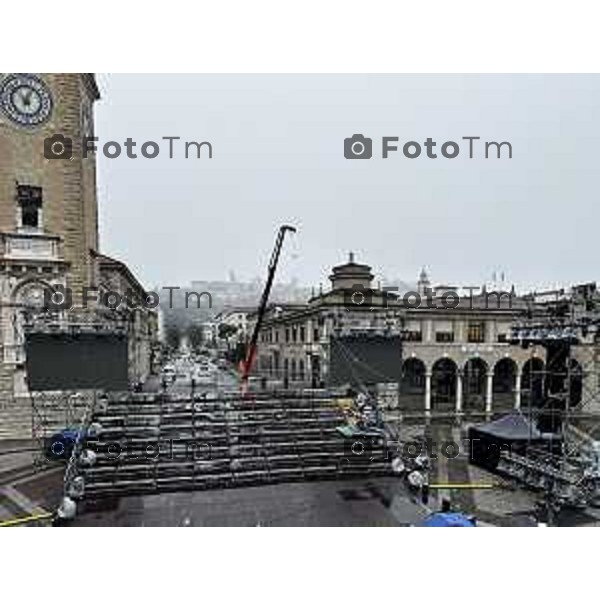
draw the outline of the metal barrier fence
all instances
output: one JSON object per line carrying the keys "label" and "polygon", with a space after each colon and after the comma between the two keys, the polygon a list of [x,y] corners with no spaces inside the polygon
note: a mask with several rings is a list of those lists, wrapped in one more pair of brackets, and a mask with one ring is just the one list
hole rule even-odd
{"label": "metal barrier fence", "polygon": [[97,398],[102,393],[97,390],[84,390],[66,391],[57,391],[35,392],[31,393],[31,435],[34,447],[38,450],[34,453],[33,463],[35,469],[45,468],[48,463],[47,450],[48,440],[54,435],[64,429],[71,429],[75,430],[80,427],[83,417],[92,410]]}

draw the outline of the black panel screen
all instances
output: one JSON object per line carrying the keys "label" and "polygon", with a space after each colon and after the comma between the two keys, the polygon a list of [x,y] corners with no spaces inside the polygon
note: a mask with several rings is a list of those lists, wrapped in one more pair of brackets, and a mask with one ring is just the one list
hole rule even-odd
{"label": "black panel screen", "polygon": [[128,348],[127,337],[122,335],[85,333],[75,334],[65,334],[31,333],[26,336],[26,364],[29,389],[33,391],[70,389],[90,389],[123,390],[128,388]]}
{"label": "black panel screen", "polygon": [[399,382],[401,374],[402,358],[402,344],[400,336],[358,336],[330,337],[330,357],[329,384],[333,386],[358,383],[369,384]]}

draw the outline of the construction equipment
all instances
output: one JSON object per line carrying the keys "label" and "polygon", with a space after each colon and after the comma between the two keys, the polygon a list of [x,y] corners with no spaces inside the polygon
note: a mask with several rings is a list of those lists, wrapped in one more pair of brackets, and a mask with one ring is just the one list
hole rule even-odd
{"label": "construction equipment", "polygon": [[[581,417],[583,405],[596,397],[599,390],[593,388],[587,399],[583,398],[582,389],[587,376],[595,374],[597,362],[597,346],[600,339],[600,295],[593,283],[573,287],[570,291],[560,290],[550,293],[532,295],[527,315],[513,326],[510,341],[525,348],[539,346],[544,348],[547,355],[540,385],[529,393],[528,419],[536,419],[536,426],[546,434],[553,434],[558,440],[548,448],[539,447],[530,440],[524,450],[519,452],[503,451],[499,452],[497,470],[516,480],[526,487],[542,493],[549,524],[553,523],[553,516],[563,507],[584,507],[597,501],[600,494],[600,478],[598,445],[589,431],[585,433],[572,424],[573,417]],[[579,347],[579,360],[588,353],[593,367],[588,370],[574,360],[572,347]],[[587,419],[599,416],[587,410]]]}
{"label": "construction equipment", "polygon": [[282,225],[279,230],[269,264],[267,278],[258,309],[256,321],[249,345],[248,346],[245,359],[242,364],[242,386],[246,386],[255,358],[258,339],[266,310],[282,246],[285,236],[287,232],[295,233],[296,229],[289,225]]}

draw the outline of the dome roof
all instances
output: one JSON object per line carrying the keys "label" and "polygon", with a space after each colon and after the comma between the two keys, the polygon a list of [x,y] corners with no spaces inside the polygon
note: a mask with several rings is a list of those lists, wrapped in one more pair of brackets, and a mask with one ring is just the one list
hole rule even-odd
{"label": "dome roof", "polygon": [[355,285],[362,285],[369,288],[374,276],[371,271],[371,266],[354,262],[354,253],[350,252],[348,262],[344,264],[333,267],[332,272],[329,278],[332,283],[333,289],[350,288]]}

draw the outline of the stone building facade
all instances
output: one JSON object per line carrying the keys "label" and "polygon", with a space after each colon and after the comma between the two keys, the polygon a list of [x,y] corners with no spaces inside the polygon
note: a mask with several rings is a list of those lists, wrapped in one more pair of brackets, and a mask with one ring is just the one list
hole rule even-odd
{"label": "stone building facade", "polygon": [[[93,74],[0,74],[0,417],[5,416],[19,399],[27,396],[24,345],[24,320],[34,327],[37,317],[46,322],[49,318],[45,311],[49,298],[59,299],[51,318],[56,326],[64,327],[85,322],[97,327],[93,322],[114,323],[114,315],[106,320],[100,311],[82,309],[82,289],[88,288],[100,289],[117,280],[121,286],[123,279],[141,294],[143,288],[122,263],[98,254],[98,214],[96,188],[96,157],[92,152],[84,159],[81,140],[94,136],[93,107],[100,95]],[[154,335],[155,316],[151,310],[144,310],[133,317],[135,331],[131,340],[132,348],[130,369],[132,377],[143,378],[148,372],[148,349],[151,344],[147,335]],[[72,302],[59,302],[68,289],[72,291]],[[125,321],[132,323],[129,314]]]}
{"label": "stone building facade", "polygon": [[128,340],[129,372],[129,382],[143,382],[151,372],[157,372],[159,333],[158,310],[149,310],[146,306],[147,292],[130,270],[125,263],[98,253],[94,253],[98,285],[98,297],[110,293],[120,301],[117,309],[109,308],[110,313],[118,312],[125,323]]}
{"label": "stone building facade", "polygon": [[400,389],[400,401],[405,407],[420,411],[466,412],[489,412],[521,406],[544,364],[546,351],[540,347],[525,348],[509,343],[509,332],[514,321],[525,309],[526,303],[511,290],[472,288],[467,293],[451,286],[432,286],[422,271],[416,290],[402,296],[373,286],[374,277],[370,266],[356,263],[351,254],[347,263],[334,267],[330,277],[331,289],[313,296],[303,307],[271,306],[265,320],[258,349],[256,374],[266,378],[273,385],[323,386],[328,383],[331,354],[331,338],[350,333],[394,334],[402,337],[402,356],[398,356],[397,378]]}

